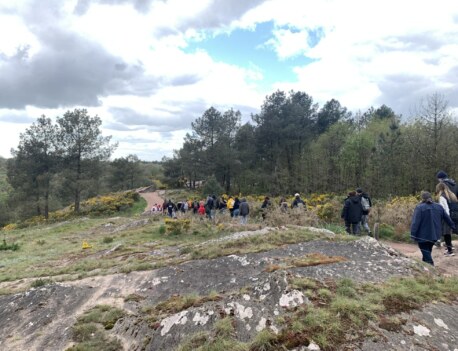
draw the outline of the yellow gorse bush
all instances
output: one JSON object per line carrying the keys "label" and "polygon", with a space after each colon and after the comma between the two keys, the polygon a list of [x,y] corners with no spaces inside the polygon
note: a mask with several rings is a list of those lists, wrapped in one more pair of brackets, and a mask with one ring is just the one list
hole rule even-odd
{"label": "yellow gorse bush", "polygon": [[178,235],[189,231],[191,225],[191,221],[188,219],[179,219],[165,218],[164,223],[165,221],[166,231],[169,235],[170,234]]}
{"label": "yellow gorse bush", "polygon": [[394,197],[386,203],[386,207],[391,208],[402,206],[406,206],[417,205],[420,201],[419,197],[411,195],[411,196],[398,197]]}
{"label": "yellow gorse bush", "polygon": [[[138,193],[131,191],[126,192],[114,193],[102,196],[91,198],[80,203],[80,209],[79,213],[74,213],[74,205],[69,206],[66,208],[61,210],[50,212],[47,219],[43,216],[35,216],[19,223],[9,224],[6,227],[14,229],[27,227],[45,223],[52,223],[67,220],[82,215],[109,215],[126,209],[132,206],[139,198]],[[3,230],[11,230],[4,227]]]}
{"label": "yellow gorse bush", "polygon": [[12,224],[9,224],[3,227],[2,230],[7,231],[9,231],[14,230],[18,228],[18,225],[14,223],[10,223]]}

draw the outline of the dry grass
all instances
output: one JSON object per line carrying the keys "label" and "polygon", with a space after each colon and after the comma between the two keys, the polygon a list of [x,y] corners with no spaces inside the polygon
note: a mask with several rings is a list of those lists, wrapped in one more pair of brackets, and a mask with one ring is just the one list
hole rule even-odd
{"label": "dry grass", "polygon": [[275,207],[267,212],[264,222],[267,226],[272,226],[274,227],[290,225],[307,226],[318,226],[320,223],[320,219],[315,211],[307,211],[303,208],[299,209],[289,209],[284,213],[279,207]]}
{"label": "dry grass", "polygon": [[282,269],[288,269],[296,267],[305,267],[336,263],[340,262],[347,261],[347,259],[343,257],[339,256],[329,256],[319,253],[310,254],[294,258],[290,258],[284,259],[282,263],[278,264],[272,264],[268,266],[265,270],[267,272],[271,272]]}

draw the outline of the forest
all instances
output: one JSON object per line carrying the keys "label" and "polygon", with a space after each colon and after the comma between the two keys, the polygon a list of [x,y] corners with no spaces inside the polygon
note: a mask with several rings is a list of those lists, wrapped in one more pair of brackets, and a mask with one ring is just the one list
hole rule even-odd
{"label": "forest", "polygon": [[162,172],[160,163],[140,161],[136,154],[109,160],[117,145],[111,142],[111,137],[103,137],[100,130],[101,120],[98,116],[90,116],[85,109],[76,109],[72,111],[68,111],[53,124],[50,118],[42,116],[21,134],[19,144],[12,152],[13,157],[9,159],[0,158],[0,226],[34,216],[41,216],[48,218],[49,213],[72,204],[75,212],[79,211],[80,202],[91,197],[112,192],[134,189],[152,184],[152,180],[158,178]]}
{"label": "forest", "polygon": [[389,107],[385,105],[362,112],[353,113],[333,99],[320,106],[305,92],[290,92],[276,91],[265,99],[259,113],[251,115],[251,121],[241,125],[241,113],[232,109],[222,112],[211,107],[192,123],[192,132],[186,135],[181,149],[175,151],[173,157],[163,159],[164,174],[171,186],[181,186],[185,184],[192,188],[198,181],[214,176],[226,193],[289,195],[296,193],[345,193],[360,186],[374,196],[382,197],[415,194],[424,189],[432,190],[436,182],[435,174],[440,170],[444,170],[452,177],[458,174],[458,152],[455,146],[458,141],[458,125],[444,97],[439,94],[433,94],[419,101],[412,116],[406,117],[399,115]]}
{"label": "forest", "polygon": [[72,204],[74,211],[78,212],[80,202],[92,196],[156,184],[164,184],[170,188],[196,188],[204,182],[210,182],[218,185],[219,192],[228,194],[279,195],[330,193],[345,195],[350,190],[361,187],[374,197],[385,198],[392,196],[413,195],[424,189],[433,191],[436,181],[435,174],[442,169],[452,177],[458,174],[457,160],[458,124],[442,94],[433,94],[419,102],[414,114],[408,118],[400,115],[385,105],[362,112],[353,113],[333,99],[320,106],[305,92],[291,92],[276,91],[265,99],[258,113],[251,115],[251,121],[241,124],[241,113],[232,109],[220,112],[212,106],[191,124],[192,132],[187,134],[180,149],[174,151],[173,157],[164,157],[161,162],[145,162],[132,155],[111,160],[111,156],[117,145],[109,137],[101,134],[101,119],[97,116],[89,116],[85,109],[68,111],[53,124],[50,118],[42,116],[21,134],[19,144],[12,152],[12,159],[0,159],[0,225],[38,215],[46,218],[50,212]]}

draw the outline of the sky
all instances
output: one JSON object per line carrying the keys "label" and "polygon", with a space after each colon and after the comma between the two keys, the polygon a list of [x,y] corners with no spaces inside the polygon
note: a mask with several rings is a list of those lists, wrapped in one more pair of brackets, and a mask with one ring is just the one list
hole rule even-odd
{"label": "sky", "polygon": [[320,107],[327,101],[336,99],[351,111],[356,112],[385,104],[404,116],[411,116],[420,102],[435,92],[443,95],[453,113],[458,112],[458,2],[454,0],[428,1],[420,0],[164,0],[0,0],[0,157],[11,157],[11,148],[17,148],[20,136],[41,114],[53,119],[77,108],[86,108],[91,116],[100,116],[103,134],[119,144],[112,158],[136,154],[141,160],[160,160],[182,146],[184,136],[191,131],[191,122],[213,107],[223,112],[231,108],[241,111],[243,123],[251,120],[251,114],[258,112],[266,97],[278,90],[307,92]]}

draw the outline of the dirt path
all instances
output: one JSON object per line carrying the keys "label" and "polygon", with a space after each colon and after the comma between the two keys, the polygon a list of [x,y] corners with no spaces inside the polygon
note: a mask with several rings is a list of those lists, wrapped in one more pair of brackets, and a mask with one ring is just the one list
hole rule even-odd
{"label": "dirt path", "polygon": [[[442,254],[444,254],[445,247],[438,248],[434,247],[432,252],[433,258],[435,265],[444,275],[449,276],[458,276],[458,255],[451,257],[446,257]],[[421,260],[422,256],[420,251],[417,245],[413,244],[405,243],[398,243],[383,241],[383,243],[390,246],[394,249],[400,252],[406,256],[410,258]],[[453,241],[453,245],[456,249],[458,246],[458,240]]]}
{"label": "dirt path", "polygon": [[154,204],[160,204],[162,205],[164,200],[164,196],[165,192],[160,190],[159,191],[151,192],[139,193],[140,196],[144,198],[147,202],[147,205],[144,212],[149,211]]}

